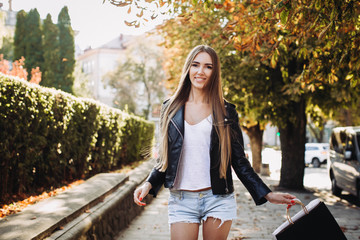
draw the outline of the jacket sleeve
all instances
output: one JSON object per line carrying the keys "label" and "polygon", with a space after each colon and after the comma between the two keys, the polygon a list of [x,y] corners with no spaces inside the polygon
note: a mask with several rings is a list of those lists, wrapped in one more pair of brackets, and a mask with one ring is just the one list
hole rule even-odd
{"label": "jacket sleeve", "polygon": [[238,115],[236,111],[234,106],[229,106],[229,118],[231,129],[232,140],[231,146],[232,156],[231,160],[232,166],[236,174],[251,195],[257,206],[267,202],[265,196],[271,191],[265,183],[261,179],[254,170],[245,156],[243,138],[241,130],[239,124]]}
{"label": "jacket sleeve", "polygon": [[148,177],[146,181],[148,181],[152,186],[151,190],[150,188],[149,194],[153,195],[155,198],[158,192],[161,188],[165,181],[165,178],[166,172],[162,172],[157,169],[158,168],[153,168],[153,169]]}

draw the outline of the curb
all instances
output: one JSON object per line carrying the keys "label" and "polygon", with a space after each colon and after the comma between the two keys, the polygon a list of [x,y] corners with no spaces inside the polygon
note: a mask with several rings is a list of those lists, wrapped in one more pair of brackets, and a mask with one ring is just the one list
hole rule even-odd
{"label": "curb", "polygon": [[17,239],[15,240],[39,239],[43,239],[48,236],[57,228],[71,221],[88,209],[96,205],[123,184],[128,178],[125,174],[113,173],[99,174],[89,179],[85,182],[63,193],[39,202],[24,209],[23,211],[5,218],[0,221],[0,240]]}
{"label": "curb", "polygon": [[[153,160],[149,160],[127,174],[128,181],[111,194],[106,197],[102,202],[94,206],[84,213],[72,221],[56,231],[47,240],[94,239],[113,239],[122,230],[127,227],[134,218],[139,215],[144,208],[133,203],[133,191],[143,182],[144,182],[154,165],[155,161]],[[146,199],[146,203],[150,203],[153,197],[149,196]]]}

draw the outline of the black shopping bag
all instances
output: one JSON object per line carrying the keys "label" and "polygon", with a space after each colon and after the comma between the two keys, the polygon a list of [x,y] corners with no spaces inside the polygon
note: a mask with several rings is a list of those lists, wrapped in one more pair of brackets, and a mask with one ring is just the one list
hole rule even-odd
{"label": "black shopping bag", "polygon": [[347,239],[336,221],[325,204],[318,199],[315,199],[305,206],[298,200],[294,201],[298,204],[302,205],[303,210],[299,211],[294,217],[290,217],[289,212],[289,206],[287,209],[287,220],[273,232],[273,236],[278,240],[345,240]]}

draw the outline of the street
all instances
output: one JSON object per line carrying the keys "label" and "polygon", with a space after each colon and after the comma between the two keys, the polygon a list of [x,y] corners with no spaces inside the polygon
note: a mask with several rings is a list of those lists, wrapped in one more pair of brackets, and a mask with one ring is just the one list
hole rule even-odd
{"label": "street", "polygon": [[[360,216],[360,209],[356,202],[354,197],[345,193],[340,198],[332,195],[330,189],[330,183],[325,164],[320,168],[307,167],[305,170],[304,185],[308,189],[304,191],[286,191],[297,196],[303,203],[307,204],[313,199],[318,198],[322,201],[324,201],[349,240],[353,240],[360,239],[360,232],[359,228]],[[238,219],[234,220],[228,238],[232,240],[247,239],[259,240],[272,239],[272,232],[286,220],[285,213],[285,206],[268,203],[257,207],[252,200],[250,195],[238,179],[233,174],[238,210]],[[145,207],[145,211],[134,220],[128,228],[119,233],[117,240],[138,239],[143,238],[145,231],[147,235],[147,239],[169,239],[169,227],[167,223],[167,210],[169,191],[164,188],[159,194],[152,203]],[[264,160],[270,164],[270,170],[272,173],[270,177],[261,176],[265,183],[272,187],[276,188],[280,174],[281,151],[265,150],[263,153]],[[301,209],[298,205],[291,210],[292,216]],[[199,239],[203,239],[201,229],[199,235]]]}
{"label": "street", "polygon": [[[349,204],[353,204],[360,207],[360,203],[357,200],[355,196],[352,195],[345,191],[342,192],[341,198],[336,197],[331,194],[331,183],[328,172],[327,165],[323,164],[320,168],[314,168],[310,165],[311,166],[305,168],[304,177],[304,184],[305,188],[313,190],[325,194],[329,197],[339,200],[347,202]],[[270,179],[278,181],[280,180],[281,158],[281,150],[276,150],[269,148],[265,148],[262,152],[262,163],[269,164],[270,175]],[[249,156],[249,160],[251,163],[251,152],[246,152]]]}
{"label": "street", "polygon": [[[321,168],[314,168],[311,166],[305,168],[304,182],[304,186],[308,188],[315,188],[319,190],[331,190],[331,183],[326,165],[321,165]],[[262,152],[262,162],[265,164],[269,164],[270,175],[271,179],[276,180],[280,180],[281,158],[281,151],[269,148],[265,148]],[[249,160],[251,161],[251,152],[247,152],[249,156]]]}
{"label": "street", "polygon": [[304,182],[304,186],[308,188],[315,188],[319,190],[330,190],[331,188],[331,183],[326,165],[322,165],[320,168],[306,167],[305,169]]}
{"label": "street", "polygon": [[[330,190],[331,186],[326,166],[327,165],[323,165],[319,168],[307,167],[305,170],[304,185],[307,190],[303,191],[286,191],[297,196],[303,203],[307,204],[313,199],[318,198],[322,201],[324,201],[349,240],[353,240],[360,239],[360,232],[359,228],[360,216],[360,209],[355,197],[344,192],[341,198],[332,195]],[[272,232],[286,220],[285,215],[285,206],[274,204],[266,204],[259,206],[255,206],[250,195],[238,179],[233,174],[238,210],[238,217],[236,221],[234,219],[228,239],[234,240],[245,239],[271,239]],[[145,207],[145,211],[134,220],[129,227],[121,232],[116,239],[142,239],[145,231],[147,234],[147,239],[169,239],[169,228],[167,222],[167,210],[169,191],[164,188],[159,194],[152,203]],[[263,163],[269,163],[270,177],[261,176],[265,183],[275,188],[280,178],[281,158],[281,151],[277,151],[272,149],[264,149],[262,153]],[[294,207],[291,211],[292,215],[299,211],[301,207]],[[199,234],[199,239],[203,239],[201,230]],[[252,153],[248,153],[250,161]]]}

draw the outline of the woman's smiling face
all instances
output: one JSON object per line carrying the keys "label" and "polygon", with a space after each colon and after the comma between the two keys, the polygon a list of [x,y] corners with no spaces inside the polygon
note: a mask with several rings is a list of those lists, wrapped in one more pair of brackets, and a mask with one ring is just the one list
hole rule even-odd
{"label": "woman's smiling face", "polygon": [[213,63],[211,57],[208,53],[204,52],[201,52],[197,54],[192,63],[189,71],[189,75],[192,86],[193,87],[202,90],[209,80],[213,71]]}

